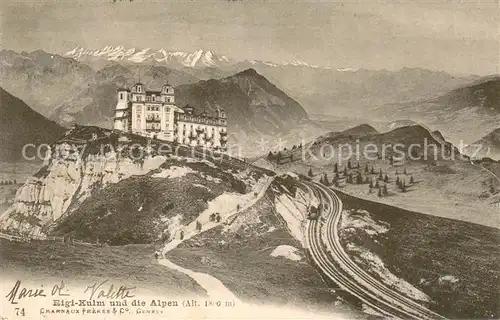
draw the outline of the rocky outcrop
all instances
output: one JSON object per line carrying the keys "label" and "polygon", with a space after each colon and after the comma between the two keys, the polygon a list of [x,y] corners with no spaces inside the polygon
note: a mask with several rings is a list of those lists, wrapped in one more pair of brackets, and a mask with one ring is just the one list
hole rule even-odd
{"label": "rocky outcrop", "polygon": [[142,161],[135,161],[128,157],[119,156],[120,152],[112,150],[106,153],[86,154],[82,145],[65,143],[55,145],[49,158],[39,172],[32,177],[17,191],[14,203],[0,217],[0,228],[6,230],[13,229],[24,234],[43,235],[47,227],[64,215],[69,213],[94,192],[103,188],[112,183],[116,183],[133,175],[142,175],[158,168],[166,160],[166,156],[145,155]]}

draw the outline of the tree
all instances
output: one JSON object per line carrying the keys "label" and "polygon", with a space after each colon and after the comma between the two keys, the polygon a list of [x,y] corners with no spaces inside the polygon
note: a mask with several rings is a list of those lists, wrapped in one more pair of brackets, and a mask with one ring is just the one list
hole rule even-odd
{"label": "tree", "polygon": [[236,209],[238,212],[240,209],[240,204],[237,204]]}
{"label": "tree", "polygon": [[370,189],[373,188],[373,182],[370,178],[369,187]]}
{"label": "tree", "polygon": [[293,145],[292,150],[295,150],[296,149],[296,145]]}
{"label": "tree", "polygon": [[385,173],[384,182],[387,183],[388,183],[389,179],[388,175],[386,174]]}
{"label": "tree", "polygon": [[351,161],[349,159],[347,163],[347,168],[350,169],[352,169]]}
{"label": "tree", "polygon": [[371,169],[371,174],[375,174],[375,171],[373,165]]}
{"label": "tree", "polygon": [[379,188],[380,187],[379,182],[379,180],[376,180],[375,187],[375,188]]}
{"label": "tree", "polygon": [[383,194],[384,196],[388,195],[388,192],[387,185],[384,185],[383,188]]}
{"label": "tree", "polygon": [[406,175],[407,175],[407,171],[405,167],[404,170],[403,174]]}
{"label": "tree", "polygon": [[313,176],[312,168],[310,168],[308,172],[308,176],[310,177],[314,177]]}
{"label": "tree", "polygon": [[414,181],[413,174],[410,178],[409,182],[410,184],[414,184]]}
{"label": "tree", "polygon": [[401,184],[401,190],[402,192],[406,192],[406,185],[404,179],[403,182]]}
{"label": "tree", "polygon": [[369,183],[371,179],[367,176],[365,178],[365,183]]}
{"label": "tree", "polygon": [[382,191],[379,187],[378,192],[377,196],[379,197],[382,197]]}
{"label": "tree", "polygon": [[346,176],[348,175],[348,171],[346,166],[344,169],[344,173],[343,171],[345,177]]}
{"label": "tree", "polygon": [[329,184],[329,180],[327,175],[325,172],[324,177],[324,184],[328,186]]}
{"label": "tree", "polygon": [[334,178],[334,179],[336,182],[339,178],[340,177],[338,172],[336,172]]}
{"label": "tree", "polygon": [[362,174],[358,174],[356,179],[356,183],[359,184],[363,184],[363,179],[361,175]]}
{"label": "tree", "polygon": [[320,178],[320,183],[324,185],[326,185],[325,180],[324,182],[324,178],[323,174]]}
{"label": "tree", "polygon": [[383,180],[383,176],[381,171],[380,170],[378,178],[379,180]]}
{"label": "tree", "polygon": [[496,193],[496,189],[494,185],[492,184],[490,187],[490,192],[491,194],[495,194]]}
{"label": "tree", "polygon": [[364,172],[367,173],[369,172],[368,163],[367,165],[366,163]]}
{"label": "tree", "polygon": [[338,173],[338,165],[336,162],[334,165],[334,173]]}
{"label": "tree", "polygon": [[394,160],[392,154],[389,159],[391,167],[392,165],[393,167]]}

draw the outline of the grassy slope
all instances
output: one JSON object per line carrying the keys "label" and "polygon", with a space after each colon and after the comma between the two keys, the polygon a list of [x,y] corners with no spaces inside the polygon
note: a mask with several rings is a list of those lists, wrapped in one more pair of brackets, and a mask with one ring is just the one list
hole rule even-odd
{"label": "grassy slope", "polygon": [[140,292],[145,290],[169,296],[196,294],[204,294],[204,290],[197,285],[193,280],[182,274],[160,266],[153,260],[153,253],[156,249],[151,245],[132,245],[116,247],[92,247],[88,246],[46,241],[34,241],[30,243],[24,243],[10,242],[0,238],[0,267],[3,277],[16,276],[22,279],[28,278],[33,279],[48,279],[52,278],[63,279],[69,284],[82,283],[89,284],[94,281],[109,279],[130,286],[136,286]]}
{"label": "grassy slope", "polygon": [[[290,236],[282,220],[275,210],[272,193],[268,192],[255,206],[239,214],[227,231],[223,231],[224,226],[218,227],[203,233],[183,243],[177,248],[169,252],[168,256],[173,262],[196,271],[208,273],[219,279],[233,292],[244,301],[307,308],[313,310],[323,309],[347,312],[345,308],[334,306],[337,296],[330,291],[319,275],[307,260],[305,250],[301,249],[301,244]],[[270,253],[279,245],[290,245],[300,249],[301,261],[292,261],[282,257],[271,257]],[[356,314],[349,313],[351,318]]]}
{"label": "grassy slope", "polygon": [[[339,192],[346,209],[363,209],[369,211],[375,221],[383,221],[390,224],[390,230],[381,236],[371,238],[362,232],[348,239],[371,250],[381,258],[392,273],[406,280],[430,296],[436,303],[431,307],[445,316],[452,318],[498,318],[500,314],[500,281],[500,249],[498,245],[500,238],[500,230],[469,223],[426,215],[352,197]],[[439,281],[439,277],[451,275],[459,279],[456,285]]]}
{"label": "grassy slope", "polygon": [[[154,174],[161,170],[155,170],[147,175],[130,177],[96,192],[93,196],[88,198],[72,213],[61,221],[53,230],[53,234],[58,235],[70,236],[95,243],[97,238],[101,241],[114,245],[137,243],[151,243],[157,240],[162,236],[167,240],[170,235],[166,233],[162,235],[163,230],[167,228],[169,224],[164,220],[180,214],[183,224],[191,223],[207,206],[207,202],[226,192],[245,192],[246,184],[229,173],[200,162],[189,162],[169,159],[160,168],[167,169],[172,166],[189,167],[196,173],[188,173],[184,176],[175,178],[155,178]],[[220,183],[208,180],[201,174],[220,179]]]}
{"label": "grassy slope", "polygon": [[[377,197],[377,189],[373,189],[371,194],[367,193],[369,189],[368,184],[357,185],[352,183],[341,187],[341,191],[357,197],[400,207],[405,209],[479,224],[494,227],[500,227],[500,221],[498,217],[498,208],[494,205],[500,201],[500,182],[484,170],[465,161],[438,161],[436,166],[428,167],[428,163],[420,161],[409,161],[398,167],[391,167],[388,160],[370,160],[360,159],[360,170],[355,169],[347,171],[355,176],[358,171],[365,180],[366,176],[377,179],[379,168],[389,176],[388,188],[389,196],[381,198]],[[299,161],[280,166],[276,171],[293,171],[306,175],[311,167],[315,178],[318,182],[323,173],[327,174],[330,182],[334,176],[334,167],[335,159],[326,163],[303,162]],[[408,188],[407,193],[401,193],[396,186],[396,171],[399,172],[400,179],[404,179]],[[500,174],[500,167],[499,163],[482,164],[495,173]],[[375,169],[375,174],[365,174],[364,169],[366,164]],[[347,162],[343,161],[339,167],[340,177]],[[495,184],[497,192],[491,195],[490,188],[491,184]],[[409,186],[409,181],[412,174],[416,183]],[[400,174],[407,168],[407,175]],[[357,164],[357,160],[353,160],[352,164]]]}

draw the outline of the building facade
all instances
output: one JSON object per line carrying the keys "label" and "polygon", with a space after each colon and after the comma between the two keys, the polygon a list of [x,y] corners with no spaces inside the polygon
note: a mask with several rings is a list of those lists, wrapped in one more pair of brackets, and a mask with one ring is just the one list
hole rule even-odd
{"label": "building facade", "polygon": [[163,85],[161,91],[147,91],[142,83],[136,83],[131,90],[124,88],[118,90],[114,121],[114,129],[133,133],[145,136],[192,146],[201,146],[209,148],[225,150],[227,141],[227,120],[224,110],[217,108],[215,115],[211,116],[206,113],[195,114],[194,109],[188,105],[181,109],[175,105],[175,96],[173,87],[169,85]]}
{"label": "building facade", "polygon": [[227,119],[225,113],[222,109],[218,108],[214,116],[209,116],[207,113],[195,114],[194,110],[195,109],[188,105],[183,108],[183,112],[175,113],[176,133],[177,142],[183,144],[194,146],[203,146],[209,148],[226,150],[227,140]]}

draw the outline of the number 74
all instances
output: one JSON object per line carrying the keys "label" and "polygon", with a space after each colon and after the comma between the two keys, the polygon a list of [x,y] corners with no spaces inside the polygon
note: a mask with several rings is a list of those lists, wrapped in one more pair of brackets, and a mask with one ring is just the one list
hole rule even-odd
{"label": "number 74", "polygon": [[15,308],[15,312],[16,316],[25,316],[25,309],[23,308]]}

